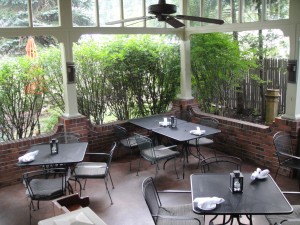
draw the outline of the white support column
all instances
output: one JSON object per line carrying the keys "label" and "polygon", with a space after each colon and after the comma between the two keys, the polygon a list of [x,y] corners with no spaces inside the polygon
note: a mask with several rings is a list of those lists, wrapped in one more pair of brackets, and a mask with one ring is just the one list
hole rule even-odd
{"label": "white support column", "polygon": [[288,119],[296,120],[300,119],[300,63],[299,61],[300,57],[300,16],[298,10],[300,7],[300,1],[296,0],[290,0],[290,18],[291,22],[289,31],[290,41],[290,59],[294,59],[298,61],[297,62],[296,83],[287,83],[286,104],[286,113],[281,117]]}
{"label": "white support column", "polygon": [[[300,78],[299,80],[300,74],[300,61],[299,63],[300,55],[298,50],[297,64],[296,81],[296,83],[289,83],[287,84],[286,103],[286,110],[285,114],[281,117],[288,119],[296,120],[300,119]],[[298,49],[300,45],[300,37],[298,40]]]}
{"label": "white support column", "polygon": [[[59,0],[60,23],[61,27],[65,30],[63,35],[59,34],[57,35],[60,43],[61,55],[61,65],[63,77],[63,88],[64,92],[65,110],[63,116],[68,118],[75,117],[79,116],[78,110],[77,97],[76,83],[68,83],[67,68],[67,62],[73,62],[73,50],[72,52],[73,43],[74,35],[70,35],[70,31],[67,31],[72,29],[72,17],[71,4],[71,0]],[[65,9],[71,9],[69,10],[63,10]],[[75,76],[76,78],[76,71]]]}
{"label": "white support column", "polygon": [[67,62],[72,62],[72,57],[67,57],[67,55],[71,56],[73,54],[68,54],[66,49],[69,49],[69,53],[71,48],[72,50],[72,46],[69,46],[69,48],[66,48],[63,43],[60,44],[61,52],[61,63],[63,78],[64,102],[65,100],[65,111],[63,114],[64,117],[69,117],[67,118],[75,117],[79,116],[78,109],[77,98],[76,83],[68,83],[67,76],[67,65],[66,67]]}
{"label": "white support column", "polygon": [[191,70],[190,51],[190,40],[184,35],[182,35],[181,38],[180,50],[181,64],[181,77],[180,84],[181,92],[179,96],[176,96],[180,99],[193,99],[192,93],[191,78]]}

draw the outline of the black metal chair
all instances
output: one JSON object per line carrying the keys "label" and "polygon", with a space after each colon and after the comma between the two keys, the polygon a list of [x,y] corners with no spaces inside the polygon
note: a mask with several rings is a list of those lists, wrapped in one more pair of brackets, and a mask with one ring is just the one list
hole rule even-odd
{"label": "black metal chair", "polygon": [[[79,137],[80,136],[74,133],[62,132],[64,133],[59,133],[55,136],[53,138],[57,140],[59,144],[76,143],[80,142]],[[44,165],[43,167],[47,169],[54,168],[65,168],[69,173],[67,177],[67,181],[75,181],[75,190],[76,188],[76,182],[79,183],[71,175],[71,171],[74,166],[73,165],[57,164],[51,164],[49,165]],[[69,182],[68,183],[68,188],[71,193],[74,193],[73,189]]]}
{"label": "black metal chair", "polygon": [[241,172],[242,161],[240,158],[232,156],[220,155],[222,156],[218,156],[206,158],[201,161],[200,164],[201,171],[204,173],[209,172],[222,172],[226,171],[230,172],[234,170],[240,170]]}
{"label": "black metal chair", "polygon": [[[41,170],[29,172],[23,174],[23,178],[26,188],[26,192],[27,196],[31,199],[29,204],[30,216],[30,223],[31,225],[32,216],[31,211],[35,211],[35,210],[39,209],[39,201],[46,201],[53,200],[66,194],[67,181],[66,176],[66,170],[62,168],[62,169],[57,168],[55,169]],[[34,205],[34,201],[37,201],[37,209]]]}
{"label": "black metal chair", "polygon": [[58,140],[59,143],[78,143],[79,141],[79,135],[72,133],[61,133],[54,137],[56,140]]}
{"label": "black metal chair", "polygon": [[287,133],[283,131],[278,131],[273,137],[273,142],[275,146],[277,156],[279,165],[276,172],[275,176],[275,180],[278,174],[278,172],[281,167],[285,167],[291,169],[290,172],[291,173],[293,169],[297,171],[298,175],[299,183],[299,189],[300,187],[300,181],[299,177],[300,169],[300,157],[295,156],[294,153],[295,151],[293,150],[291,136]]}
{"label": "black metal chair", "polygon": [[175,117],[179,119],[186,120],[184,121],[190,122],[192,118],[192,114],[191,114],[190,110],[179,110],[181,111],[176,111],[175,113]]}
{"label": "black metal chair", "polygon": [[130,167],[130,172],[131,170],[131,162],[133,153],[133,149],[137,147],[137,144],[135,139],[134,136],[130,136],[130,135],[126,129],[125,128],[118,125],[113,125],[113,127],[114,133],[117,139],[117,143],[118,149],[121,147],[126,148],[124,149],[130,150],[130,161],[129,159]]}
{"label": "black metal chair", "polygon": [[179,179],[176,167],[176,159],[180,154],[180,152],[176,150],[171,150],[171,148],[175,148],[178,146],[174,145],[172,146],[158,145],[154,145],[151,139],[145,136],[138,134],[135,133],[134,138],[135,136],[136,142],[140,151],[140,155],[139,166],[137,172],[137,176],[139,171],[141,162],[141,158],[143,158],[146,160],[151,162],[151,164],[156,164],[156,172],[155,177],[157,174],[159,169],[158,162],[162,160],[167,160],[174,159],[174,166],[177,177]]}
{"label": "black metal chair", "polygon": [[198,215],[193,213],[192,204],[186,204],[170,206],[163,206],[152,178],[148,177],[143,181],[142,185],[142,189],[143,195],[145,200],[154,222],[157,225],[199,225],[204,224],[204,219],[202,215]]}
{"label": "black metal chair", "polygon": [[[212,136],[201,137],[191,140],[188,144],[190,148],[190,152],[191,151],[191,147],[195,147],[197,151],[196,156],[198,159],[199,157],[198,168],[202,157],[202,159],[206,158],[201,154],[200,147],[201,146],[205,146],[210,145],[214,143],[213,138],[214,135],[210,135]],[[209,117],[203,117],[202,119],[201,117],[199,124],[217,129],[219,125],[219,121],[217,119]],[[216,153],[214,150],[214,154],[216,158]]]}
{"label": "black metal chair", "polygon": [[[270,225],[299,225],[300,223],[300,205],[292,205],[293,209],[293,213],[292,214],[282,215],[267,215],[266,218],[268,221]],[[300,192],[283,192],[286,196],[286,194],[299,195],[300,193]]]}
{"label": "black metal chair", "polygon": [[84,162],[78,163],[75,168],[74,171],[73,175],[77,182],[80,178],[85,180],[85,181],[83,188],[81,184],[79,181],[80,187],[80,197],[81,195],[81,190],[85,189],[87,179],[103,179],[110,199],[111,200],[111,204],[113,204],[113,202],[107,185],[108,177],[110,178],[112,185],[113,190],[114,186],[109,169],[110,170],[111,163],[114,152],[116,148],[116,142],[114,142],[111,148],[110,153],[86,153],[86,155],[91,157],[92,158],[100,158],[105,157],[108,159],[105,161],[99,161],[93,162],[95,161]]}

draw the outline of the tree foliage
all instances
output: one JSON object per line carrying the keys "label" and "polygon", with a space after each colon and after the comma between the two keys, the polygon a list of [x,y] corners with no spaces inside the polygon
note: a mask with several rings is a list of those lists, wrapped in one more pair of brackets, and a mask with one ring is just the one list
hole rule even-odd
{"label": "tree foliage", "polygon": [[[120,120],[124,120],[137,116],[143,116],[165,112],[177,93],[179,88],[180,68],[178,43],[173,44],[167,43],[166,37],[152,39],[151,36],[133,36],[129,37],[121,36],[111,41],[101,44],[95,41],[86,41],[74,46],[74,60],[76,68],[78,109],[80,113],[86,116],[93,122],[97,124],[102,124],[106,114],[110,113]],[[38,57],[34,59],[30,59],[25,56],[6,59],[0,66],[0,100],[2,104],[0,111],[0,119],[2,139],[10,140],[29,137],[43,129],[49,131],[49,125],[53,124],[58,112],[63,112],[65,105],[63,95],[63,80],[61,71],[60,52],[58,48],[51,47],[39,52]],[[42,112],[49,119],[46,125],[41,126],[40,122]],[[51,114],[55,114],[54,118]]]}
{"label": "tree foliage", "polygon": [[46,89],[45,90],[44,81],[42,76],[42,71],[36,61],[30,60],[26,56],[20,57],[14,60],[11,59],[5,62],[3,62],[0,68],[0,101],[2,105],[0,109],[0,115],[2,139],[11,140],[32,136],[35,128],[38,124],[44,101]]}
{"label": "tree foliage", "polygon": [[[75,47],[75,62],[77,66],[77,76],[79,77],[78,88],[78,96],[79,108],[81,113],[90,117],[96,124],[103,123],[104,114],[107,110],[119,120],[123,120],[128,119],[134,116],[144,116],[164,112],[178,91],[180,73],[178,44],[173,45],[165,43],[166,38],[162,38],[157,41],[147,36],[130,36],[132,37],[120,36],[113,40],[101,45],[95,42],[89,41]],[[98,94],[94,95],[89,94],[91,91]],[[86,99],[89,95],[90,99]]]}
{"label": "tree foliage", "polygon": [[249,68],[254,65],[250,59],[246,58],[243,52],[240,52],[238,44],[233,38],[232,35],[217,33],[212,33],[208,34],[193,35],[191,39],[191,61],[194,84],[196,88],[196,96],[202,109],[208,112],[210,110],[211,104],[215,104],[217,109],[219,105],[223,105],[227,98],[227,90],[236,88],[244,77]]}

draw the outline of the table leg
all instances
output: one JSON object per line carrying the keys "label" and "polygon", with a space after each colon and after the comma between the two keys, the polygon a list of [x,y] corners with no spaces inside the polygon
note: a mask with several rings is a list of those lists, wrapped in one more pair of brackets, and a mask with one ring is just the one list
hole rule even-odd
{"label": "table leg", "polygon": [[[242,223],[240,220],[240,215],[230,215],[229,219],[226,222],[225,217],[225,215],[223,215],[223,223],[219,224],[215,224],[213,221],[217,218],[217,215],[215,216],[209,221],[209,225],[223,225],[228,224],[232,225],[233,223],[233,221],[236,217],[238,224],[239,225],[248,225],[248,224]],[[252,220],[252,216],[250,215],[246,215],[247,219],[248,217],[249,223],[249,225],[253,225]]]}

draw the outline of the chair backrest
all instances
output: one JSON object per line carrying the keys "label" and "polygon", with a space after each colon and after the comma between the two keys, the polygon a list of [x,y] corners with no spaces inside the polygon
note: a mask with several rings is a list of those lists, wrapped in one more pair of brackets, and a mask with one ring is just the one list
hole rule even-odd
{"label": "chair backrest", "polygon": [[57,135],[59,136],[53,137],[58,140],[59,143],[77,143],[79,142],[79,138],[78,135],[77,135],[73,133],[60,133],[62,134]]}
{"label": "chair backrest", "polygon": [[175,117],[179,119],[186,120],[184,121],[190,122],[192,118],[192,114],[191,114],[190,110],[179,110],[181,111],[176,111],[175,113]]}
{"label": "chair backrest", "polygon": [[240,170],[241,172],[242,161],[240,158],[232,156],[227,156],[223,155],[225,156],[218,156],[206,158],[201,161],[200,164],[201,171],[204,173],[209,172],[231,172],[234,170]]}
{"label": "chair backrest", "polygon": [[[285,154],[294,155],[292,144],[292,141],[290,136],[291,135],[286,132],[282,131],[278,131],[280,132],[275,133],[273,137],[273,141],[276,151],[279,162],[280,163],[281,163],[290,158],[290,157],[283,155]],[[282,153],[284,154],[281,154]]]}
{"label": "chair backrest", "polygon": [[107,161],[107,173],[108,171],[108,170],[110,167],[114,152],[116,148],[116,142],[113,142],[111,148],[109,155],[109,157]]}
{"label": "chair backrest", "polygon": [[62,196],[65,195],[66,191],[66,170],[62,168],[62,169],[57,168],[55,169],[47,169],[29,172],[23,174],[23,180],[24,180],[28,195],[29,195],[32,200],[51,200]]}
{"label": "chair backrest", "polygon": [[120,141],[129,137],[127,130],[125,128],[118,125],[113,125],[113,130],[116,137],[118,141]]}
{"label": "chair backrest", "polygon": [[[156,157],[155,153],[153,149],[153,143],[151,139],[145,136],[135,133],[134,132],[134,136],[137,144],[140,151],[140,154],[145,158],[146,158],[150,155],[149,154],[145,154],[145,151],[151,151],[151,155],[153,159]],[[151,160],[150,158],[149,160]]]}
{"label": "chair backrest", "polygon": [[158,212],[159,214],[159,209],[161,206],[161,202],[156,188],[152,177],[149,177],[145,179],[142,184],[142,192],[146,203],[153,219],[155,224],[156,224],[157,218]]}
{"label": "chair backrest", "polygon": [[217,129],[219,125],[219,121],[217,119],[209,117],[203,117],[202,119],[201,117],[199,124],[202,125],[210,127]]}

